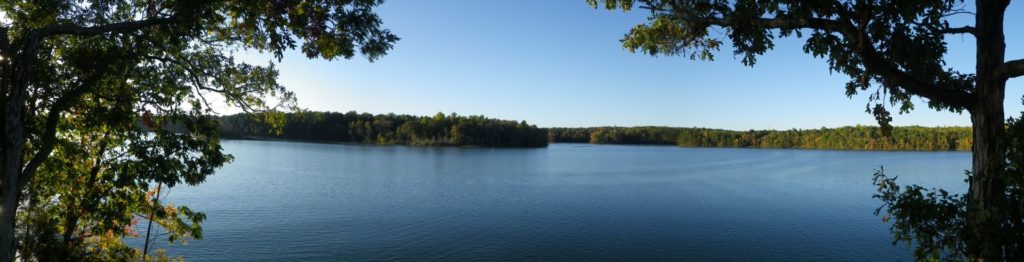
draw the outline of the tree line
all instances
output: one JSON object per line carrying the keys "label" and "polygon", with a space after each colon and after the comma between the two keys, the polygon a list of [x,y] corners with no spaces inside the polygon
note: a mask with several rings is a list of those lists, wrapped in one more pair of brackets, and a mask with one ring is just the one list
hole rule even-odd
{"label": "tree line", "polygon": [[[406,115],[357,113],[352,111],[346,113],[301,111],[292,113],[279,113],[275,116],[264,114],[238,114],[220,117],[220,130],[223,137],[230,138],[263,138],[297,140],[381,144],[393,144],[427,146],[471,146],[494,147],[544,147],[548,144],[547,131],[524,121],[501,120],[479,116],[462,116],[454,113],[447,115],[439,113],[431,117]],[[275,127],[275,121],[281,121],[280,127]]]}
{"label": "tree line", "polygon": [[775,130],[760,130],[738,131],[702,128],[654,127],[603,127],[581,128],[548,128],[549,141],[557,143],[628,144],[647,144],[674,145],[690,147],[739,147],[868,150],[954,150],[965,151],[971,149],[972,139],[971,127],[922,127],[918,126],[894,127],[888,136],[883,135],[883,131],[880,127],[858,125],[838,128]]}
{"label": "tree line", "polygon": [[734,147],[869,150],[929,150],[933,151],[954,150],[970,150],[972,141],[970,127],[930,127],[910,126],[893,128],[888,136],[877,126],[853,126],[836,128],[738,131],[718,129],[645,126],[631,127],[539,128],[526,122],[495,119],[482,116],[466,116],[439,113],[433,116],[420,116],[392,114],[381,114],[301,111],[290,113],[238,114],[218,117],[220,133],[225,138],[282,139],[290,140],[431,146],[537,147],[543,147],[550,143],[633,144],[658,145],[675,145],[689,147]]}

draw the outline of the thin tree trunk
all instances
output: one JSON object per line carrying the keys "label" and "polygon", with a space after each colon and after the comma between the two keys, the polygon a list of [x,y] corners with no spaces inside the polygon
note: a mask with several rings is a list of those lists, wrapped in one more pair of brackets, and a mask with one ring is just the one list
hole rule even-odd
{"label": "thin tree trunk", "polygon": [[143,256],[148,255],[149,245],[151,241],[151,236],[150,238],[151,233],[154,215],[160,196],[162,185],[162,183],[159,183],[157,188],[153,206],[151,207],[148,219],[147,231],[146,233],[143,252]]}
{"label": "thin tree trunk", "polygon": [[84,187],[82,187],[85,191],[76,208],[68,210],[65,230],[63,234],[63,239],[69,254],[77,247],[77,243],[74,239],[74,234],[81,216],[80,212],[87,214],[91,214],[95,212],[96,206],[99,201],[96,185],[98,175],[102,169],[104,155],[106,151],[109,132],[105,132],[100,140],[96,157],[89,172],[89,177]]}
{"label": "thin tree trunk", "polygon": [[1004,141],[1005,128],[1004,101],[1006,80],[995,77],[994,70],[1004,62],[1005,50],[1005,41],[1003,31],[1003,18],[1007,2],[996,0],[980,0],[975,3],[977,8],[976,23],[977,65],[976,99],[971,111],[973,129],[972,166],[972,177],[969,182],[968,203],[967,245],[969,258],[973,260],[1002,261],[1001,229],[1002,217],[998,211],[1005,197],[1005,155],[1006,149]]}

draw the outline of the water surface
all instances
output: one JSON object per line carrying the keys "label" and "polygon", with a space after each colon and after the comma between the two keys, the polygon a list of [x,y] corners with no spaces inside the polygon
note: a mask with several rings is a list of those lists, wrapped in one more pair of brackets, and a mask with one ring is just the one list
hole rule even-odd
{"label": "water surface", "polygon": [[880,203],[872,198],[871,174],[882,164],[890,174],[899,174],[902,181],[963,191],[963,170],[970,166],[970,154],[959,152],[891,152],[701,148],[560,144],[541,149],[443,148],[327,144],[257,141],[224,141],[224,148],[237,159],[197,188],[172,188],[169,199],[207,213],[204,238],[184,246],[157,245],[171,254],[195,261],[222,261],[505,260],[734,260],[743,261],[772,260],[909,260],[912,252],[903,245],[892,246],[887,226],[871,213]]}

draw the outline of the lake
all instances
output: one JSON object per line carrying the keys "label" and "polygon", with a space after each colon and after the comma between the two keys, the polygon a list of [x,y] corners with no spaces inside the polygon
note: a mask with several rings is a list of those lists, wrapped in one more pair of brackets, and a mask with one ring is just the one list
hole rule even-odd
{"label": "lake", "polygon": [[195,261],[366,261],[480,260],[551,261],[578,260],[723,260],[756,261],[911,260],[912,251],[902,244],[893,247],[887,224],[871,213],[881,204],[873,198],[872,174],[880,166],[903,183],[917,183],[927,187],[944,187],[954,192],[965,191],[963,170],[970,167],[970,154],[965,152],[882,152],[777,149],[690,148],[667,146],[638,146],[558,144],[538,149],[445,148],[255,141],[223,141],[224,149],[237,158],[199,187],[170,189],[169,200],[207,213],[203,240],[190,241],[187,246],[158,244],[172,255]]}

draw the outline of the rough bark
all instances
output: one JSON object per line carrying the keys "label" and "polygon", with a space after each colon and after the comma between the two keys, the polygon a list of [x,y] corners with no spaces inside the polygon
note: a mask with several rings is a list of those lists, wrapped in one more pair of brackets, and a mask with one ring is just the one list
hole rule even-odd
{"label": "rough bark", "polygon": [[25,128],[22,116],[24,97],[27,90],[33,62],[40,41],[36,34],[30,33],[21,44],[21,54],[12,60],[11,68],[3,72],[4,83],[8,93],[5,101],[3,117],[3,142],[2,163],[0,163],[0,202],[0,243],[0,262],[14,261],[16,256],[15,218],[20,198],[21,188],[17,185],[21,175],[22,159],[25,143]]}
{"label": "rough bark", "polygon": [[1004,118],[1002,100],[1002,89],[993,90],[979,99],[979,106],[975,107],[972,114],[973,134],[974,141],[973,145],[972,174],[970,181],[968,196],[968,218],[969,222],[968,251],[972,258],[983,258],[990,261],[1001,261],[1001,248],[998,244],[1001,220],[996,208],[1002,203],[1006,187],[1003,175],[1005,164],[1005,145],[1002,139],[1004,135]]}
{"label": "rough bark", "polygon": [[972,176],[969,183],[968,200],[968,220],[967,231],[968,254],[971,260],[1001,261],[1003,257],[1000,236],[1001,217],[997,209],[1004,199],[1006,185],[1004,180],[1006,147],[1003,139],[1005,131],[1005,119],[1003,105],[1006,79],[996,74],[996,69],[1003,64],[1005,53],[1005,41],[1003,33],[1003,18],[1007,2],[999,0],[993,1],[980,0],[976,2],[977,7],[976,24],[977,61],[976,68],[978,78],[976,84],[977,95],[971,110],[974,144],[973,142]]}

